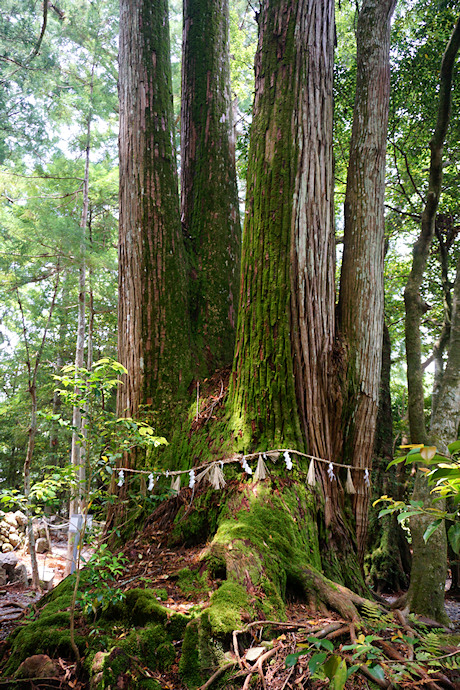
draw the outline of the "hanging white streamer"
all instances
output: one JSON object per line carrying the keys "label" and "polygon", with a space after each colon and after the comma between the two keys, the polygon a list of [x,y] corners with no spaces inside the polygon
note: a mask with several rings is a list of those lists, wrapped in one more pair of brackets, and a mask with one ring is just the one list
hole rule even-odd
{"label": "hanging white streamer", "polygon": [[356,494],[356,490],[353,483],[350,468],[348,468],[347,471],[347,477],[345,487],[346,492],[350,494]]}
{"label": "hanging white streamer", "polygon": [[367,487],[369,488],[370,486],[370,478],[369,471],[366,467],[364,474],[364,481]]}
{"label": "hanging white streamer", "polygon": [[148,477],[149,482],[148,487],[148,491],[150,492],[153,490],[155,482],[154,478],[152,473],[150,473]]}
{"label": "hanging white streamer", "polygon": [[189,480],[189,488],[194,488],[196,482],[195,473],[194,469],[192,469],[189,474],[190,479]]}
{"label": "hanging white streamer", "polygon": [[212,485],[214,489],[219,490],[225,487],[226,483],[222,469],[219,464],[214,464],[211,468],[208,478],[209,483]]}
{"label": "hanging white streamer", "polygon": [[171,489],[174,493],[178,494],[181,488],[181,480],[180,473],[178,476],[174,478],[174,475],[172,478],[171,485]]}
{"label": "hanging white streamer", "polygon": [[310,464],[307,476],[307,484],[310,486],[315,486],[316,482],[315,467],[313,458],[310,463]]}
{"label": "hanging white streamer", "polygon": [[122,470],[119,471],[118,487],[122,487],[124,483],[124,471]]}
{"label": "hanging white streamer", "polygon": [[256,469],[254,476],[254,481],[261,481],[265,479],[266,479],[269,474],[268,470],[266,466],[262,455],[259,455],[258,463]]}
{"label": "hanging white streamer", "polygon": [[286,466],[286,469],[290,471],[293,467],[293,464],[290,456],[287,450],[284,453],[284,458]]}
{"label": "hanging white streamer", "polygon": [[242,468],[247,474],[251,475],[254,473],[248,464],[245,456],[243,456],[242,463]]}
{"label": "hanging white streamer", "polygon": [[334,470],[332,462],[329,462],[327,472],[329,479],[332,482],[335,477]]}

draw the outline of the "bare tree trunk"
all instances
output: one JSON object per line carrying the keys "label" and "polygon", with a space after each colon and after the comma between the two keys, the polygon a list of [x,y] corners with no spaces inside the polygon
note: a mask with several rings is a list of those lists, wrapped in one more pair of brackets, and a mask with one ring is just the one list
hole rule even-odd
{"label": "bare tree trunk", "polygon": [[[441,192],[442,178],[442,152],[450,116],[452,77],[455,58],[460,46],[460,18],[456,25],[442,60],[438,113],[434,135],[430,143],[431,155],[428,190],[425,207],[422,214],[421,232],[413,250],[413,263],[405,291],[406,319],[406,348],[409,401],[409,420],[412,443],[428,443],[424,415],[423,370],[421,364],[421,347],[420,322],[424,307],[420,292],[421,286],[435,228],[435,218]],[[430,520],[422,516],[411,518],[413,557],[410,586],[407,596],[407,604],[410,610],[430,617],[442,623],[449,622],[444,606],[444,590],[447,568],[447,547],[445,529],[438,528],[426,544],[423,538],[423,534]],[[430,441],[438,446],[441,450],[446,449],[449,442],[457,438],[460,403],[460,376],[459,323],[457,333],[452,322],[449,349],[449,358],[435,401],[435,408],[430,431]],[[425,477],[417,476],[414,492],[414,499],[423,501],[426,506],[431,504],[430,492]],[[460,286],[456,282],[454,300],[458,300]],[[436,506],[442,509],[442,504]]]}
{"label": "bare tree trunk", "polygon": [[460,44],[460,19],[456,25],[442,60],[437,121],[434,133],[430,143],[431,155],[428,190],[422,216],[420,235],[413,248],[413,261],[411,271],[406,286],[404,296],[406,311],[406,323],[405,328],[408,392],[408,408],[411,439],[413,443],[427,443],[427,437],[424,412],[423,370],[421,364],[421,345],[420,326],[421,318],[427,307],[421,296],[421,287],[435,229],[435,220],[442,186],[442,157],[444,142],[450,117],[452,77],[455,58]]}
{"label": "bare tree trunk", "polygon": [[[90,90],[90,108],[87,119],[86,128],[86,144],[85,169],[83,185],[83,201],[80,225],[81,233],[79,279],[79,288],[75,366],[75,379],[79,377],[79,370],[84,366],[86,305],[86,231],[88,219],[89,199],[89,172],[91,141],[92,104],[93,90],[93,80],[95,65],[93,64],[92,68]],[[79,405],[73,405],[72,424],[73,430],[70,463],[77,468],[77,484],[76,495],[71,498],[69,506],[69,519],[74,514],[83,513],[85,498],[85,485],[86,477],[84,461],[82,457],[81,435],[82,427],[82,416]],[[75,533],[69,531],[66,570],[66,574],[70,573],[74,543],[76,537]],[[77,386],[73,392],[78,393]]]}
{"label": "bare tree trunk", "polygon": [[28,445],[23,469],[24,487],[24,493],[26,500],[26,508],[28,539],[32,570],[32,585],[33,589],[39,589],[40,586],[32,519],[28,502],[30,493],[30,473],[37,431],[37,375],[49,327],[54,309],[58,288],[60,274],[58,265],[56,269],[56,279],[55,283],[47,320],[40,345],[35,357],[35,362],[32,366],[25,319],[22,303],[20,296],[19,290],[16,286],[16,293],[22,321],[23,335],[27,358],[26,363],[28,374],[28,389],[31,400],[30,424],[28,432]]}
{"label": "bare tree trunk", "polygon": [[[345,462],[362,469],[371,467],[378,408],[383,337],[384,309],[383,269],[384,253],[384,207],[386,144],[390,86],[389,52],[390,48],[390,22],[397,0],[365,0],[359,12],[357,27],[357,79],[345,205],[344,249],[342,262],[338,316],[341,342],[345,350],[346,368],[343,387],[343,454]],[[354,472],[355,495],[353,503],[356,525],[359,558],[363,561],[366,544],[370,493],[364,479],[364,471]]]}
{"label": "bare tree trunk", "polygon": [[[29,391],[31,402],[30,424],[28,432],[28,443],[26,457],[23,470],[24,484],[24,493],[27,503],[29,498],[31,485],[30,482],[30,472],[34,449],[37,430],[37,406],[36,387],[33,381],[29,386]],[[37,559],[35,545],[35,538],[33,528],[33,522],[29,507],[27,505],[26,509],[28,540],[32,571],[32,589],[40,589],[40,585]]]}
{"label": "bare tree trunk", "polygon": [[229,61],[229,21],[228,0],[183,0],[182,106],[181,113],[181,216],[191,263],[189,270],[191,323],[199,369],[205,375],[232,362],[238,304],[241,234],[236,177]]}

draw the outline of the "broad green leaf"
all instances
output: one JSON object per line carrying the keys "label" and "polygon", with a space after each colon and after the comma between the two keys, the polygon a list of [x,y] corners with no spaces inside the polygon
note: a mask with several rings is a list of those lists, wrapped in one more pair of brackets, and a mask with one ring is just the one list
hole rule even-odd
{"label": "broad green leaf", "polygon": [[460,522],[457,522],[451,526],[448,531],[448,536],[449,542],[453,550],[456,554],[460,554]]}
{"label": "broad green leaf", "polygon": [[460,451],[460,440],[458,440],[448,445],[448,449],[451,454],[455,453],[459,451]]}
{"label": "broad green leaf", "polygon": [[385,680],[385,674],[383,669],[380,665],[376,664],[368,666],[368,670],[371,675],[375,678],[379,680]]}
{"label": "broad green leaf", "polygon": [[347,671],[347,681],[351,676],[352,674],[359,670],[360,666],[358,665],[353,665],[349,667]]}
{"label": "broad green leaf", "polygon": [[387,465],[387,469],[397,464],[401,464],[402,463],[406,460],[406,456],[402,456],[400,457],[395,458]]}
{"label": "broad green leaf", "polygon": [[332,686],[333,690],[343,690],[344,687],[347,680],[347,668],[345,660],[342,660],[339,664],[335,674],[332,680]]}
{"label": "broad green leaf", "polygon": [[300,656],[305,654],[307,652],[298,652],[298,653],[287,655],[285,660],[285,664],[286,668],[290,668],[296,664]]}
{"label": "broad green leaf", "polygon": [[309,661],[308,666],[310,673],[314,674],[317,668],[326,660],[327,656],[327,652],[319,652],[314,654]]}
{"label": "broad green leaf", "polygon": [[337,671],[340,664],[342,660],[340,656],[336,655],[331,655],[324,664],[323,668],[325,673],[330,680],[332,680]]}
{"label": "broad green leaf", "polygon": [[407,518],[409,518],[415,515],[420,515],[420,511],[418,510],[414,510],[416,511],[408,511],[402,512],[398,515],[397,520],[400,524],[402,522]]}
{"label": "broad green leaf", "polygon": [[438,527],[443,521],[442,519],[438,519],[429,525],[425,531],[423,535],[423,539],[425,543],[426,543],[431,536]]}

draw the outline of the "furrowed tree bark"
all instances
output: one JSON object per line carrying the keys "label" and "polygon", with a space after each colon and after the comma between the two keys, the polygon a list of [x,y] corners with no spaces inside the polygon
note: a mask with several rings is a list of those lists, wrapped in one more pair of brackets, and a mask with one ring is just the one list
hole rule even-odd
{"label": "furrowed tree bark", "polygon": [[120,130],[119,139],[120,161],[119,306],[118,358],[128,371],[124,385],[119,388],[118,414],[133,417],[146,412],[162,433],[167,433],[171,418],[171,407],[180,393],[185,391],[191,380],[190,325],[187,309],[187,282],[184,245],[180,221],[175,154],[172,135],[173,123],[168,9],[167,0],[122,0],[120,6],[120,47],[119,54]]}
{"label": "furrowed tree bark", "polygon": [[181,221],[183,225],[190,262],[189,276],[191,325],[199,371],[203,375],[211,374],[218,368],[231,364],[233,355],[238,304],[241,233],[238,203],[232,118],[228,39],[229,23],[228,0],[183,0],[182,107],[181,112]]}
{"label": "furrowed tree bark", "polygon": [[345,205],[344,248],[341,272],[338,320],[341,342],[345,352],[346,368],[344,372],[342,420],[344,462],[361,469],[353,477],[356,493],[353,499],[359,558],[363,561],[367,538],[369,494],[362,469],[371,467],[379,398],[384,312],[383,264],[384,256],[384,208],[386,141],[388,118],[390,83],[389,55],[390,45],[390,22],[397,0],[365,0],[359,13],[357,28],[357,79]]}
{"label": "furrowed tree bark", "polygon": [[[421,346],[420,323],[424,307],[420,290],[435,229],[436,213],[442,188],[442,153],[450,116],[452,79],[454,63],[460,44],[460,18],[456,24],[442,60],[441,69],[438,114],[436,126],[430,145],[431,153],[428,189],[425,206],[423,210],[420,235],[414,246],[412,268],[405,290],[406,320],[406,344],[409,422],[412,443],[426,443],[428,439],[424,416],[423,370],[421,364]],[[412,611],[432,618],[444,624],[449,622],[444,606],[444,589],[447,571],[447,547],[445,530],[442,525],[425,544],[423,533],[431,520],[423,516],[410,518],[413,549],[413,557],[410,586],[407,595],[407,606]],[[455,313],[456,327],[452,321],[449,346],[449,359],[441,381],[435,401],[435,406],[430,428],[429,441],[445,451],[449,443],[457,438],[459,418],[460,390],[460,357],[458,337],[458,315]],[[419,474],[416,479],[413,498],[422,501],[427,506],[431,504],[430,489],[424,476]],[[453,299],[458,301],[458,272]],[[437,507],[443,509],[442,501]]]}
{"label": "furrowed tree bark", "polygon": [[294,443],[299,448],[308,447],[312,453],[328,458],[332,456],[330,411],[327,393],[334,336],[334,263],[332,145],[332,61],[334,22],[333,3],[274,1],[264,0],[259,15],[259,42],[255,65],[256,87],[249,159],[247,200],[242,253],[242,276],[237,340],[230,394],[235,431],[244,446],[277,447],[281,443]]}
{"label": "furrowed tree bark", "polygon": [[[256,86],[249,158],[247,198],[242,254],[242,273],[237,341],[229,394],[230,420],[237,447],[242,451],[286,447],[308,450],[313,455],[330,460],[338,458],[337,443],[341,404],[335,350],[335,250],[333,200],[332,121],[332,64],[334,40],[334,3],[309,0],[293,3],[288,0],[264,0],[259,15],[259,41],[255,65]],[[341,511],[337,478],[328,479],[325,463],[317,463],[316,474],[323,490],[326,530],[322,547],[322,562],[328,576],[333,578],[348,570],[349,586],[359,588],[351,536]],[[345,567],[348,556],[353,559],[353,567]],[[340,563],[337,557],[339,547],[343,557]]]}

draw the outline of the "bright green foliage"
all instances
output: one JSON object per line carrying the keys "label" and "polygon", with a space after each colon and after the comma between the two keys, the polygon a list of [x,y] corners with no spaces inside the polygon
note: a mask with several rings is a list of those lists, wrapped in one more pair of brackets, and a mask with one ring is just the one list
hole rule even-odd
{"label": "bright green foliage", "polygon": [[123,554],[112,554],[106,544],[102,544],[91,557],[85,567],[85,588],[79,592],[77,600],[77,606],[82,609],[85,614],[92,612],[96,616],[98,612],[106,610],[111,603],[123,600],[124,596],[123,592],[116,586],[118,578],[122,575],[127,559]]}
{"label": "bright green foliage", "polygon": [[441,510],[434,507],[428,507],[417,501],[410,501],[408,505],[402,501],[397,501],[387,496],[383,496],[373,504],[375,505],[383,501],[390,503],[389,507],[380,511],[379,517],[395,512],[399,513],[397,521],[401,522],[415,515],[424,514],[434,518],[433,522],[429,525],[424,534],[425,543],[429,539],[433,532],[447,521],[448,526],[447,533],[450,544],[455,553],[460,553],[460,441],[456,441],[447,447],[452,455],[448,456],[437,452],[435,447],[419,445],[414,445],[408,453],[394,459],[389,465],[401,463],[409,464],[414,463],[431,466],[418,469],[425,473],[432,488],[431,492],[435,497],[444,498],[450,498],[456,507],[454,511]]}

